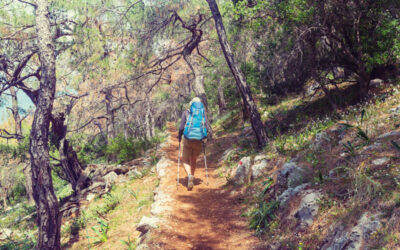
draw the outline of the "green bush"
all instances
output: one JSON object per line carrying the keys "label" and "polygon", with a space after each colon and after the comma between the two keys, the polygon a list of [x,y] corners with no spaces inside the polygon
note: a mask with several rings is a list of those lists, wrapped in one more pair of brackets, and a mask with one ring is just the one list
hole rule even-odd
{"label": "green bush", "polygon": [[125,139],[123,135],[119,134],[116,138],[110,140],[107,145],[100,137],[97,137],[92,141],[81,146],[80,150],[77,154],[80,161],[85,164],[96,162],[106,161],[111,162],[115,162],[118,164],[140,157],[146,150],[153,147],[162,142],[163,137],[159,136],[155,136],[148,140],[146,139],[136,139],[132,137]]}

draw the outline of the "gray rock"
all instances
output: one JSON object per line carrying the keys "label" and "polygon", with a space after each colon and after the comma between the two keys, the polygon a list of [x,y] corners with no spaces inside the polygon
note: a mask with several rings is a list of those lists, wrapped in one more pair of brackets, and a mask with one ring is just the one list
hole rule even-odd
{"label": "gray rock", "polygon": [[382,86],[384,83],[385,82],[381,79],[378,78],[370,80],[370,87],[374,88]]}
{"label": "gray rock", "polygon": [[391,111],[390,112],[395,114],[399,114],[400,112],[400,106],[398,106],[389,110]]}
{"label": "gray rock", "polygon": [[86,200],[88,201],[92,201],[97,195],[93,193],[91,193],[87,195]]}
{"label": "gray rock", "polygon": [[128,176],[131,178],[140,178],[142,177],[142,173],[135,168],[133,169],[128,172]]}
{"label": "gray rock", "polygon": [[400,131],[392,131],[381,135],[376,139],[380,140],[391,140],[395,139],[400,138]]}
{"label": "gray rock", "polygon": [[289,188],[282,193],[278,198],[278,202],[280,203],[280,207],[284,207],[289,200],[291,198],[304,189],[310,185],[309,183],[304,183],[306,184],[303,184],[294,188]]}
{"label": "gray rock", "polygon": [[254,161],[255,165],[257,163],[263,162],[261,161],[267,160],[267,156],[263,154],[262,154],[255,156]]}
{"label": "gray rock", "polygon": [[154,191],[154,198],[155,202],[152,204],[151,209],[151,214],[154,215],[165,215],[167,211],[168,212],[172,210],[172,208],[167,204],[172,201],[174,201],[173,200],[170,195],[163,191],[162,189],[158,188]]}
{"label": "gray rock", "polygon": [[320,87],[320,86],[318,82],[314,82],[314,83],[307,87],[306,90],[305,89],[307,95],[311,95],[315,93],[313,92],[316,92]]}
{"label": "gray rock", "polygon": [[5,240],[9,238],[13,232],[13,230],[6,228],[4,228],[0,230],[0,240]]}
{"label": "gray rock", "polygon": [[307,179],[308,172],[305,168],[301,167],[297,162],[288,162],[283,165],[282,169],[278,170],[277,177],[277,183],[280,187],[289,188],[294,188],[306,182],[307,182],[308,177]]}
{"label": "gray rock", "polygon": [[115,183],[118,177],[118,175],[114,172],[109,172],[108,174],[103,177],[105,182],[105,189],[108,193],[109,189],[110,191],[111,185]]}
{"label": "gray rock", "polygon": [[157,228],[159,223],[160,223],[160,219],[159,219],[155,217],[149,217],[143,216],[136,228],[137,231],[141,232],[141,236],[145,234],[152,229],[153,229]]}
{"label": "gray rock", "polygon": [[372,161],[372,164],[376,166],[381,165],[387,164],[390,160],[389,158],[385,157],[383,158],[379,158]]}
{"label": "gray rock", "polygon": [[245,157],[241,159],[237,167],[232,170],[231,177],[232,182],[236,185],[242,185],[249,182],[251,177],[251,161],[250,157]]}
{"label": "gray rock", "polygon": [[172,163],[169,159],[165,158],[163,158],[157,163],[156,168],[156,170],[159,177],[160,178],[166,176],[167,170],[167,169]]}
{"label": "gray rock", "polygon": [[302,228],[310,226],[313,222],[315,215],[317,215],[319,207],[319,205],[318,201],[321,199],[322,195],[319,191],[307,190],[302,194],[302,198],[299,207],[295,213],[295,218],[299,219],[300,228]]}
{"label": "gray rock", "polygon": [[383,144],[378,142],[373,143],[375,144],[370,145],[364,149],[364,152],[373,151],[375,151],[382,148]]}
{"label": "gray rock", "polygon": [[269,167],[268,161],[264,159],[260,162],[259,163],[252,166],[252,173],[251,175],[252,179],[255,179],[264,175],[264,174]]}
{"label": "gray rock", "polygon": [[331,141],[330,137],[326,131],[324,131],[317,134],[316,135],[314,141],[311,145],[311,149],[315,151],[328,150],[328,149],[330,146]]}
{"label": "gray rock", "polygon": [[337,226],[331,235],[332,239],[327,243],[320,248],[326,250],[349,249],[354,250],[359,250],[363,249],[363,245],[370,239],[370,235],[381,227],[381,223],[378,218],[381,215],[377,214],[370,216],[367,214],[369,213],[364,213],[360,219],[358,220],[357,225],[347,232],[342,225]]}

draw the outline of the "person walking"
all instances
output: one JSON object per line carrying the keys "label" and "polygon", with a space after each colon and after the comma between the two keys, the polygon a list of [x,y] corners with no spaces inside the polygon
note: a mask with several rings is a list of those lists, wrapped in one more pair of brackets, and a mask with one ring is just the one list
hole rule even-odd
{"label": "person walking", "polygon": [[183,113],[181,119],[178,138],[180,144],[183,136],[183,165],[186,172],[188,181],[187,183],[187,187],[189,191],[193,189],[194,183],[194,176],[196,168],[196,161],[202,150],[203,144],[207,142],[207,132],[210,128],[204,106],[200,98],[196,97],[191,100],[189,107],[191,107]]}

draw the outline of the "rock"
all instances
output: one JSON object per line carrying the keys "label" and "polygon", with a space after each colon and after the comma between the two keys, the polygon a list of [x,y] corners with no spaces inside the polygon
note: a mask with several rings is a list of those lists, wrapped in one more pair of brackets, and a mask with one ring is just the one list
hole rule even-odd
{"label": "rock", "polygon": [[390,160],[389,158],[386,157],[382,158],[376,159],[372,161],[372,164],[376,166],[387,164]]}
{"label": "rock", "polygon": [[251,175],[252,179],[255,179],[263,175],[269,167],[268,161],[264,159],[260,163],[253,165],[251,170],[252,174]]}
{"label": "rock", "polygon": [[142,173],[135,168],[136,169],[133,169],[128,172],[128,176],[131,178],[140,178],[142,177]]}
{"label": "rock", "polygon": [[389,110],[391,111],[390,112],[395,114],[399,114],[400,112],[400,106],[398,106]]}
{"label": "rock", "polygon": [[384,83],[385,82],[381,79],[378,78],[370,80],[370,87],[374,88],[381,87]]}
{"label": "rock", "polygon": [[167,172],[167,169],[170,165],[171,167],[172,162],[166,158],[162,158],[157,164],[156,166],[156,170],[159,177],[160,178],[164,177],[165,176]]}
{"label": "rock", "polygon": [[399,138],[400,138],[400,131],[392,131],[381,135],[376,139],[380,140],[393,140]]}
{"label": "rock", "polygon": [[138,225],[137,224],[136,230],[141,232],[141,236],[142,235],[146,234],[149,230],[157,228],[159,223],[160,223],[160,219],[159,219],[155,217],[151,217],[143,216],[141,220]]}
{"label": "rock", "polygon": [[232,182],[236,185],[242,185],[249,182],[251,177],[251,162],[250,157],[243,157],[239,162],[238,166],[232,170],[231,177]]}
{"label": "rock", "polygon": [[326,131],[324,131],[317,134],[316,135],[314,141],[311,145],[311,149],[315,151],[328,150],[331,146],[331,141],[330,137]]}
{"label": "rock", "polygon": [[105,189],[107,193],[111,187],[111,185],[115,183],[118,177],[118,176],[115,172],[111,171],[113,172],[110,172],[103,177],[105,182]]}
{"label": "rock", "polygon": [[375,144],[370,145],[363,150],[363,152],[375,151],[382,148],[383,144],[378,142],[373,143]]}
{"label": "rock", "polygon": [[294,162],[288,162],[283,165],[282,169],[278,170],[277,177],[277,185],[286,189],[287,188],[294,188],[306,182],[307,182],[308,177],[307,179],[308,172],[305,168],[301,167],[298,163]]}
{"label": "rock", "polygon": [[88,201],[92,201],[97,195],[93,193],[91,193],[87,195],[86,200]]}
{"label": "rock", "polygon": [[254,161],[255,164],[258,163],[262,162],[263,160],[267,160],[267,156],[263,154],[262,154],[255,156]]}
{"label": "rock", "polygon": [[314,82],[307,87],[306,88],[305,90],[307,95],[313,95],[320,87],[319,83],[314,81]]}
{"label": "rock", "polygon": [[377,231],[381,226],[379,219],[378,221],[379,213],[368,217],[368,213],[364,213],[360,219],[358,220],[357,225],[350,230],[349,231],[345,231],[342,225],[337,226],[335,230],[331,233],[332,239],[327,243],[323,245],[321,249],[327,250],[346,249],[359,250],[363,249],[363,245],[369,240],[371,233]]}
{"label": "rock", "polygon": [[13,232],[13,230],[6,228],[2,228],[2,230],[0,230],[0,240],[6,240],[10,237]]}
{"label": "rock", "polygon": [[160,188],[157,188],[154,192],[154,199],[156,201],[152,204],[151,209],[151,214],[154,215],[165,215],[166,212],[171,211],[171,207],[168,204],[168,202],[174,201],[173,200],[170,195],[169,195]]}
{"label": "rock", "polygon": [[306,192],[302,193],[302,197],[299,208],[296,211],[294,216],[298,219],[300,228],[304,228],[310,226],[313,222],[315,215],[317,215],[319,207],[318,201],[321,199],[322,195],[319,191],[307,190]]}
{"label": "rock", "polygon": [[304,189],[310,185],[309,183],[304,183],[306,184],[303,184],[294,188],[289,188],[282,193],[278,198],[277,200],[280,204],[280,207],[284,207],[290,198],[291,198]]}

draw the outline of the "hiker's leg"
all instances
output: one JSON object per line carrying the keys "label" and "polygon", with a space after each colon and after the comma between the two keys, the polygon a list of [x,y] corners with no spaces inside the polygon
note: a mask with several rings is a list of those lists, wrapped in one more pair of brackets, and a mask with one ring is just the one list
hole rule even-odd
{"label": "hiker's leg", "polygon": [[183,139],[183,165],[185,170],[188,175],[191,173],[191,166],[190,168],[191,162],[191,151],[192,151],[188,141],[184,137]]}
{"label": "hiker's leg", "polygon": [[202,142],[200,141],[194,141],[192,145],[191,163],[191,171],[193,176],[196,168],[196,163],[197,159],[201,152],[202,148]]}

